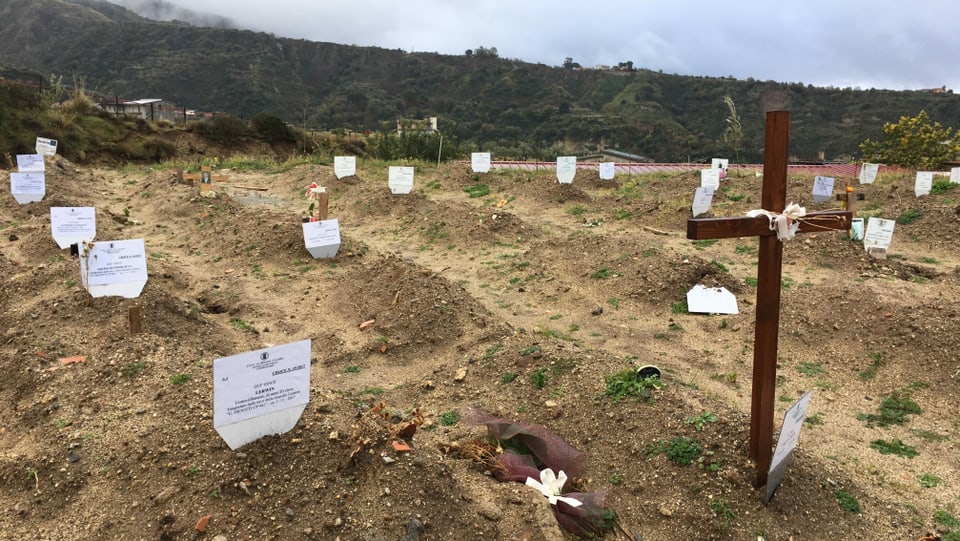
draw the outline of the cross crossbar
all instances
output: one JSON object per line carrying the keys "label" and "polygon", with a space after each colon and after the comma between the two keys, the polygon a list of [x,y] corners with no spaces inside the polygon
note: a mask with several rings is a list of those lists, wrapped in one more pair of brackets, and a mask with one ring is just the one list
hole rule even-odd
{"label": "cross crossbar", "polygon": [[[731,238],[776,235],[775,231],[770,229],[769,220],[765,215],[756,217],[728,218],[714,218],[689,220],[687,226],[687,238],[693,240]],[[800,226],[798,232],[803,233],[833,230],[850,230],[852,220],[852,213],[848,211],[840,212],[820,212],[810,213],[799,219]]]}

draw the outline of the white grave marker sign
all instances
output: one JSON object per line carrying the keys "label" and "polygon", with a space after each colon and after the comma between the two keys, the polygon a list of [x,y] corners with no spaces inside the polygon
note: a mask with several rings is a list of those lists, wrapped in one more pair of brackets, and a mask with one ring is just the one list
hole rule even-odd
{"label": "white grave marker sign", "polygon": [[860,184],[871,184],[876,180],[879,169],[879,164],[863,163],[860,170],[859,179]]}
{"label": "white grave marker sign", "polygon": [[728,169],[729,159],[711,158],[711,169],[722,169],[725,171]]}
{"label": "white grave marker sign", "polygon": [[768,503],[773,496],[780,484],[793,452],[798,443],[800,433],[812,395],[812,391],[808,391],[784,413],[784,419],[772,459],[767,482],[764,503]]}
{"label": "white grave marker sign", "polygon": [[704,188],[718,189],[720,185],[720,175],[721,169],[713,169],[704,169],[700,171],[701,175],[701,187]]}
{"label": "white grave marker sign", "polygon": [[341,179],[345,177],[356,175],[356,156],[336,156],[334,162],[334,171],[337,178]]}
{"label": "white grave marker sign", "polygon": [[335,257],[339,248],[341,241],[339,227],[337,218],[312,222],[307,222],[302,224],[303,228],[304,238],[306,248],[314,258],[330,258]]}
{"label": "white grave marker sign", "polygon": [[864,235],[864,245],[865,249],[878,248],[885,250],[890,246],[896,222],[893,220],[871,217],[867,221],[866,231]]}
{"label": "white grave marker sign", "polygon": [[601,162],[599,165],[599,176],[601,180],[610,180],[614,179],[615,175],[615,171],[616,167],[614,162]]}
{"label": "white grave marker sign", "polygon": [[925,195],[929,195],[932,187],[934,173],[929,171],[919,171],[916,173],[915,188],[915,194],[917,198]]}
{"label": "white grave marker sign", "polygon": [[286,433],[294,427],[309,401],[311,340],[301,341],[216,359],[213,363],[214,391],[214,428],[232,450],[268,435]]}
{"label": "white grave marker sign", "polygon": [[393,194],[409,194],[413,187],[414,183],[414,167],[406,166],[390,166],[389,171],[388,184],[390,189]]}
{"label": "white grave marker sign", "polygon": [[29,154],[25,155],[17,155],[18,172],[45,172],[45,164],[43,155],[39,154]]}
{"label": "white grave marker sign", "polygon": [[147,281],[147,270],[144,239],[133,239],[131,240],[104,241],[82,244],[80,262],[82,284],[94,298],[105,296],[119,296],[127,298],[135,298],[139,296]]}
{"label": "white grave marker sign", "polygon": [[712,203],[712,199],[714,192],[714,188],[707,188],[701,187],[696,189],[693,201],[692,208],[693,217],[695,218],[703,214],[709,210]]}
{"label": "white grave marker sign", "polygon": [[57,149],[57,141],[53,139],[38,137],[36,139],[35,148],[36,152],[44,156],[52,156],[56,155]]}
{"label": "white grave marker sign", "polygon": [[471,154],[471,168],[474,173],[488,173],[491,165],[491,154],[488,152],[475,152]]}
{"label": "white grave marker sign", "polygon": [[11,193],[16,201],[21,205],[28,203],[41,201],[45,194],[45,173],[41,172],[10,172],[10,181]]}
{"label": "white grave marker sign", "polygon": [[952,167],[950,173],[950,183],[960,183],[960,167]]}
{"label": "white grave marker sign", "polygon": [[687,296],[688,312],[693,313],[724,314],[739,314],[736,298],[730,291],[725,288],[709,288],[701,284],[698,284],[688,291]]}
{"label": "white grave marker sign", "polygon": [[834,177],[816,176],[815,175],[813,187],[813,200],[818,203],[822,203],[831,199],[835,182]]}
{"label": "white grave marker sign", "polygon": [[64,249],[74,244],[79,244],[84,241],[89,243],[96,237],[95,207],[50,207],[51,230],[53,238],[60,248]]}
{"label": "white grave marker sign", "polygon": [[576,156],[562,156],[557,158],[557,179],[560,184],[571,184],[575,177],[577,168],[577,160]]}

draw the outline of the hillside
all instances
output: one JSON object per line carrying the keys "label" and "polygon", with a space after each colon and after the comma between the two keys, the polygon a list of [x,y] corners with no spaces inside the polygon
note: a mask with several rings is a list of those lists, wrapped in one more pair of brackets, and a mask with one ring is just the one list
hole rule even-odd
{"label": "hillside", "polygon": [[439,116],[441,132],[471,145],[503,155],[540,156],[566,151],[585,153],[607,146],[665,161],[699,161],[731,152],[719,144],[727,112],[722,98],[729,94],[737,105],[744,128],[743,162],[760,162],[764,111],[785,108],[793,112],[792,154],[798,159],[815,160],[821,151],[828,160],[855,158],[862,139],[878,137],[881,124],[925,109],[933,119],[949,126],[960,126],[960,95],[931,93],[817,88],[797,83],[680,76],[641,69],[629,72],[568,69],[488,56],[418,53],[289,39],[243,30],[192,27],[184,23],[150,21],[118,6],[95,0],[5,0],[0,3],[0,65],[32,70],[44,78],[55,74],[83,81],[87,89],[104,95],[128,98],[159,97],[192,109],[229,112],[247,119],[263,111],[274,112],[289,122],[321,129],[379,130],[401,117]]}

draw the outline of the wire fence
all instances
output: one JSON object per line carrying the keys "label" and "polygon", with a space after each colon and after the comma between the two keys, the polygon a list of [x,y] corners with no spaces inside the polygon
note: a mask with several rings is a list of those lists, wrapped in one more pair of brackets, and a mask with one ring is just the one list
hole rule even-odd
{"label": "wire fence", "polygon": [[[615,174],[640,175],[661,172],[674,172],[697,171],[702,169],[709,168],[709,164],[693,163],[615,163]],[[788,169],[788,174],[805,174],[841,177],[846,176],[858,177],[860,170],[860,164],[789,164]],[[541,170],[556,170],[556,162],[495,161],[494,161],[490,161],[491,169],[512,169],[532,171]],[[763,169],[763,164],[731,165],[727,170],[739,168],[742,173],[747,175],[751,174],[762,175]],[[577,170],[597,170],[600,162],[577,162]],[[894,166],[880,165],[880,173],[900,172],[901,168]]]}

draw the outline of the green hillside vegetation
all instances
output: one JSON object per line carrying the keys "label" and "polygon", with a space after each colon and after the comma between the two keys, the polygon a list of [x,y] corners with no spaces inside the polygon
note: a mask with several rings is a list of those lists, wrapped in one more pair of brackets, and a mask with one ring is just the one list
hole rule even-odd
{"label": "green hillside vegetation", "polygon": [[294,40],[250,31],[193,27],[183,23],[147,21],[118,6],[96,0],[9,0],[0,5],[0,64],[46,77],[53,74],[82,78],[91,92],[130,99],[157,97],[190,109],[225,112],[247,120],[263,112],[274,112],[285,122],[318,130],[381,131],[392,128],[397,118],[439,117],[439,128],[448,141],[458,141],[464,150],[488,150],[500,157],[549,158],[561,152],[592,153],[607,146],[660,161],[701,161],[717,156],[733,156],[734,150],[721,142],[729,110],[723,98],[730,95],[742,122],[742,162],[762,161],[764,112],[777,109],[792,110],[791,154],[798,160],[848,160],[860,157],[859,143],[882,137],[882,124],[923,111],[945,126],[960,126],[960,96],[950,93],[822,88],[796,83],[671,75],[633,67],[625,62],[616,70],[577,69],[572,59],[561,68],[496,57],[495,47],[481,47],[460,56]]}

